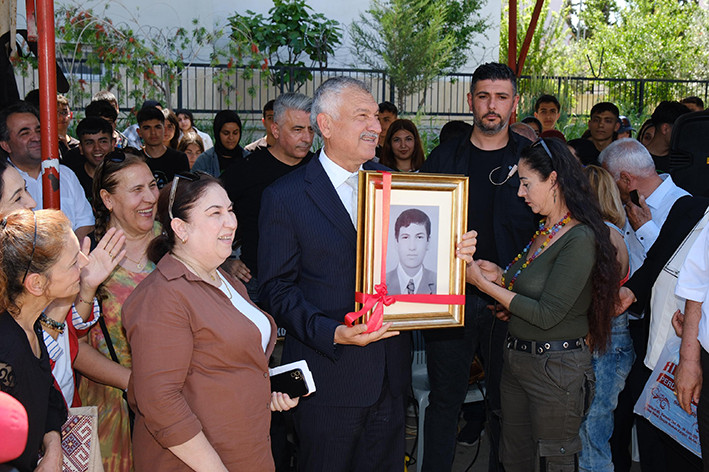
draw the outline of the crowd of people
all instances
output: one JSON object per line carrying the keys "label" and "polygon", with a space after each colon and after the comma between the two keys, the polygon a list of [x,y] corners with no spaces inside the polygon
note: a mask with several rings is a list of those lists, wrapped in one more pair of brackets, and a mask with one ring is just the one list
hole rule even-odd
{"label": "crowd of people", "polygon": [[[700,98],[661,102],[638,132],[613,102],[594,104],[584,136],[568,141],[556,125],[564,110],[555,95],[538,96],[533,115],[511,124],[519,99],[515,74],[504,64],[488,63],[476,68],[467,98],[473,124],[453,120],[441,128],[439,144],[427,157],[417,126],[388,101],[378,105],[365,83],[344,76],[325,80],[312,96],[286,92],[264,106],[264,137],[242,147],[243,122],[235,111],[221,110],[214,117],[211,135],[196,128],[193,112],[146,100],[136,112],[136,125],[117,131],[118,101],[110,91],[96,94],[70,136],[72,113],[65,97],[57,97],[61,211],[42,209],[43,170],[39,113],[27,100],[0,109],[0,389],[22,402],[29,424],[25,449],[0,466],[0,471],[62,470],[61,429],[70,408],[88,404],[98,408],[98,435],[104,471],[117,472],[158,470],[303,471],[397,471],[405,468],[407,411],[411,401],[411,335],[387,323],[370,332],[366,324],[345,325],[345,315],[352,310],[357,266],[358,174],[362,170],[465,175],[469,180],[467,232],[459,237],[455,255],[466,263],[464,327],[423,330],[430,391],[425,411],[423,460],[417,471],[452,471],[461,415],[474,359],[481,361],[485,375],[484,426],[490,444],[489,471],[630,471],[632,426],[636,426],[642,471],[705,470],[701,460],[632,410],[669,336],[681,336],[682,346],[675,381],[679,405],[698,416],[702,449],[709,454],[709,408],[701,390],[709,374],[709,331],[707,323],[709,276],[705,196],[693,196],[672,181],[670,156],[673,125],[681,115],[704,110]],[[655,312],[651,293],[660,272],[679,245],[693,245],[675,285],[664,288],[687,300],[685,313]],[[318,390],[299,399],[271,389],[268,367],[306,360]],[[431,240],[431,221],[425,213],[409,209],[396,223],[396,237]],[[436,275],[419,264],[388,293],[437,293]],[[322,139],[322,149],[312,149],[315,133]]]}

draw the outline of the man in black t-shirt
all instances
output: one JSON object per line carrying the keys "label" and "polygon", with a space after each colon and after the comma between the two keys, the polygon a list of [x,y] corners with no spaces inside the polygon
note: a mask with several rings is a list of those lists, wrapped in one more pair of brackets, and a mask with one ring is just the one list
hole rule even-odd
{"label": "man in black t-shirt", "polygon": [[169,148],[163,144],[165,129],[164,130],[165,117],[161,110],[156,107],[145,107],[140,110],[137,115],[138,127],[138,133],[144,142],[143,153],[146,157],[146,161],[152,172],[163,172],[168,182],[171,181],[176,173],[184,172],[188,172],[190,168],[188,159],[185,153]]}
{"label": "man in black t-shirt", "polygon": [[[434,149],[421,168],[421,172],[460,174],[469,176],[468,230],[478,231],[475,259],[490,260],[503,267],[523,249],[535,231],[536,220],[531,210],[517,194],[519,183],[516,167],[521,150],[532,142],[508,129],[509,119],[519,100],[515,74],[504,64],[489,63],[482,65],[474,72],[468,102],[475,121],[472,131],[456,139],[448,140]],[[491,442],[489,465],[491,471],[503,470],[499,461],[500,417],[500,386],[503,350],[508,324],[497,319],[487,305],[495,304],[493,300],[466,283],[465,327],[424,331],[430,388],[429,403],[425,413],[424,442],[423,471],[450,471],[453,463],[459,412],[467,392],[470,367],[476,353],[482,359],[485,371],[487,393],[488,433]]]}
{"label": "man in black t-shirt", "polygon": [[113,150],[115,145],[115,140],[113,136],[113,128],[109,122],[99,117],[93,116],[82,119],[77,126],[76,132],[79,139],[79,152],[82,157],[81,161],[75,161],[74,165],[70,166],[75,173],[85,193],[87,199],[91,204],[93,195],[93,178],[95,170],[107,154]]}
{"label": "man in black t-shirt", "polygon": [[616,133],[620,127],[619,116],[619,110],[617,106],[610,102],[601,102],[594,105],[591,110],[588,125],[588,130],[590,134],[588,138],[594,145],[596,152],[591,157],[593,161],[598,161],[598,155],[612,142],[616,139]]}
{"label": "man in black t-shirt", "polygon": [[239,233],[242,244],[241,251],[241,261],[234,262],[231,267],[233,273],[245,282],[252,301],[258,301],[257,262],[258,234],[258,222],[262,192],[273,182],[309,161],[312,155],[310,151],[314,135],[310,120],[311,98],[298,93],[287,93],[278,97],[274,104],[274,119],[271,125],[275,143],[270,147],[251,153],[246,160],[237,161],[224,172],[222,179],[231,200],[239,223]]}
{"label": "man in black t-shirt", "polygon": [[655,127],[655,133],[652,139],[646,146],[651,155],[658,173],[667,173],[670,171],[669,158],[671,138],[674,124],[677,119],[682,115],[690,112],[690,109],[685,105],[676,101],[662,101],[653,112],[651,119]]}

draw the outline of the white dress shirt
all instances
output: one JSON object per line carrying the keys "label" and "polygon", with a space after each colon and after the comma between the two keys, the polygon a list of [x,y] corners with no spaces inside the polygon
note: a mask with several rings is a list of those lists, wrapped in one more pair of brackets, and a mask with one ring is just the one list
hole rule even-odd
{"label": "white dress shirt", "polygon": [[676,201],[683,196],[690,194],[686,191],[675,185],[669,174],[661,174],[663,181],[645,200],[652,213],[652,218],[634,232],[628,220],[622,230],[629,249],[631,275],[643,264],[647,252],[656,240],[669,212]]}
{"label": "white dress shirt", "polygon": [[219,277],[222,283],[219,288],[230,300],[233,306],[254,324],[260,330],[262,349],[266,352],[271,335],[271,324],[267,317],[259,310],[252,305],[240,295],[232,285],[219,273]]}
{"label": "white dress shirt", "polygon": [[[86,198],[84,190],[74,172],[66,166],[59,164],[60,188],[60,203],[61,209],[70,221],[74,231],[78,228],[86,226],[93,226],[95,222],[91,206]],[[42,175],[41,171],[36,179],[31,176],[22,170],[18,168],[17,169],[26,182],[27,190],[37,204],[35,210],[43,209],[42,185]]]}
{"label": "white dress shirt", "polygon": [[321,164],[333,185],[343,205],[347,211],[353,223],[356,221],[352,202],[357,196],[354,190],[346,181],[352,176],[357,175],[362,166],[354,174],[338,165],[327,156],[323,147],[320,153],[319,159]]}
{"label": "white dress shirt", "polygon": [[423,265],[421,265],[417,273],[413,277],[408,275],[404,270],[400,263],[397,267],[397,273],[401,290],[401,294],[408,294],[407,287],[410,280],[413,280],[414,285],[413,294],[416,294],[422,279],[423,275]]}

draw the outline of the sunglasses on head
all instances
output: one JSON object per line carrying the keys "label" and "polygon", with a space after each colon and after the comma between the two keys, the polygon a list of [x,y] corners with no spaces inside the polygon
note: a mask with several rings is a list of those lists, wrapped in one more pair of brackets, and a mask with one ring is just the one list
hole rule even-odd
{"label": "sunglasses on head", "polygon": [[531,147],[535,147],[540,144],[550,159],[551,160],[553,161],[552,156],[552,154],[549,149],[543,138],[540,137],[537,141],[533,143]]}
{"label": "sunglasses on head", "polygon": [[185,172],[181,173],[176,173],[173,179],[169,197],[168,213],[171,220],[174,219],[173,213],[172,211],[176,192],[178,183],[180,179],[186,180],[192,182],[199,180],[201,172]]}

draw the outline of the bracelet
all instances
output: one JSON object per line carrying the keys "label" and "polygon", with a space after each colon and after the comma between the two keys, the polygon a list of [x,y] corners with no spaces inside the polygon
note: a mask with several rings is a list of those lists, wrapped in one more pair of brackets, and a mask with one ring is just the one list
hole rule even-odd
{"label": "bracelet", "polygon": [[43,312],[40,316],[39,320],[42,325],[48,328],[56,330],[59,334],[63,334],[65,327],[66,326],[64,322],[60,323],[50,318]]}
{"label": "bracelet", "polygon": [[79,297],[79,302],[84,303],[90,306],[93,306],[94,304],[93,299],[90,301],[85,301],[80,295]]}

